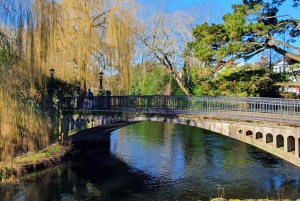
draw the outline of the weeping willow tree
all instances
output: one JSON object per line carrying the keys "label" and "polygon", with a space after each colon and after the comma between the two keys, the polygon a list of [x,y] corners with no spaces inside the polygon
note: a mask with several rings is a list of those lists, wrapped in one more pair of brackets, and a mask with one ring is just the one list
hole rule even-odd
{"label": "weeping willow tree", "polygon": [[[133,35],[135,30],[134,25],[134,3],[129,0],[124,1],[106,0],[65,0],[61,1],[49,0],[0,0],[0,123],[0,162],[5,161],[9,164],[13,163],[13,158],[20,153],[29,151],[35,152],[47,146],[57,139],[55,125],[49,109],[45,104],[49,97],[49,69],[53,67],[56,71],[55,77],[68,82],[75,78],[79,79],[81,91],[85,91],[88,80],[94,80],[98,84],[98,73],[100,69],[97,53],[101,52],[105,54],[109,66],[118,72],[124,91],[129,88],[132,79],[131,66],[134,54],[134,44]],[[74,70],[74,66],[78,67],[76,76]]]}
{"label": "weeping willow tree", "polygon": [[[81,0],[64,0],[59,5],[61,13],[60,24],[57,28],[57,33],[56,48],[57,52],[56,57],[61,62],[57,64],[61,78],[68,79],[73,76],[80,82],[80,91],[85,92],[88,85],[97,86],[99,81],[98,74],[101,69],[105,66],[100,66],[101,62],[98,60],[100,52],[107,60],[107,66],[118,71],[122,81],[122,85],[125,89],[130,85],[131,77],[130,65],[132,61],[134,51],[133,30],[134,17],[133,13],[135,5],[128,0],[124,1],[106,0],[95,0],[91,1]],[[74,66],[78,68],[74,72]]]}
{"label": "weeping willow tree", "polygon": [[17,154],[30,151],[35,152],[49,145],[55,138],[52,134],[50,115],[45,109],[43,100],[47,97],[47,76],[49,67],[48,62],[52,58],[48,58],[48,53],[51,48],[50,44],[53,37],[53,29],[56,19],[56,7],[54,2],[50,0],[39,1],[21,0],[2,2],[1,15],[6,17],[1,19],[2,26],[1,31],[2,36],[6,38],[7,46],[1,45],[1,52],[6,52],[5,56],[1,54],[0,72],[0,112],[0,161],[4,161],[9,164],[13,163],[13,159]]}
{"label": "weeping willow tree", "polygon": [[110,65],[115,68],[118,72],[120,83],[119,83],[122,88],[121,90],[126,93],[130,94],[130,88],[132,81],[132,63],[134,58],[135,52],[135,46],[134,35],[136,30],[135,25],[135,10],[132,8],[136,8],[132,2],[131,3],[127,2],[122,8],[121,1],[118,1],[117,5],[110,11],[107,33],[107,43],[110,48]]}
{"label": "weeping willow tree", "polygon": [[[58,37],[56,41],[57,49],[57,57],[60,62],[57,67],[61,77],[68,79],[73,75],[78,77],[80,83],[80,87],[81,91],[85,91],[86,89],[87,72],[91,59],[92,52],[94,48],[99,48],[99,42],[97,41],[98,29],[94,23],[100,23],[99,26],[101,26],[101,20],[105,20],[105,16],[104,14],[103,19],[99,19],[93,14],[98,13],[103,13],[104,1],[67,0],[63,0],[60,5],[61,13],[60,26],[57,27],[57,31]],[[75,73],[74,71],[74,66],[78,67],[77,68]]]}

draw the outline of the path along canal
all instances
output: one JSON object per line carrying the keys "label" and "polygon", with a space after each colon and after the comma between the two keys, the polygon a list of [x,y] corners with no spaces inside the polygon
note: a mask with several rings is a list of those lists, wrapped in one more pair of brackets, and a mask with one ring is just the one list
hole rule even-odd
{"label": "path along canal", "polygon": [[157,200],[171,201],[178,200],[201,200],[205,201],[218,196],[218,187],[225,188],[226,198],[253,199],[278,199],[278,195],[284,198],[295,199],[300,198],[300,168],[259,149],[216,133],[194,127],[162,122],[139,122],[112,132],[110,142],[98,144],[77,154],[69,160],[49,168],[31,173],[21,178],[20,183],[12,184],[0,184],[0,201],[6,201],[15,200],[22,201],[37,200],[41,201],[56,200],[103,200],[107,201],[130,200],[152,201]]}

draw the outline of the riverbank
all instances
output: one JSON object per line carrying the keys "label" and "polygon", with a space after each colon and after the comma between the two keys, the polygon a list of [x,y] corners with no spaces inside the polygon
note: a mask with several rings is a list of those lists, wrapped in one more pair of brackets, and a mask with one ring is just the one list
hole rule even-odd
{"label": "riverbank", "polygon": [[18,177],[35,170],[41,168],[49,167],[59,162],[68,154],[72,152],[72,147],[70,143],[63,144],[55,143],[44,149],[36,153],[27,153],[19,156],[13,159],[13,161],[9,162],[0,162],[0,181],[10,180],[9,179],[9,178],[14,177]]}
{"label": "riverbank", "polygon": [[123,121],[96,127],[80,131],[76,135],[72,135],[70,141],[63,144],[57,143],[52,144],[48,147],[36,153],[30,152],[19,156],[15,158],[10,162],[0,162],[0,182],[8,179],[11,177],[18,177],[32,171],[42,168],[46,168],[58,163],[69,154],[75,154],[77,145],[84,145],[89,144],[93,142],[97,142],[99,140],[103,140],[103,137],[108,135],[113,131],[123,127],[138,122],[133,122]]}

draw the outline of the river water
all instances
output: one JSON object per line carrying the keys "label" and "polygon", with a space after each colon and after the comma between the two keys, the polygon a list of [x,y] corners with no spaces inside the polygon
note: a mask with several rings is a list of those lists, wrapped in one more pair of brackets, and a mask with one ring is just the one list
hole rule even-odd
{"label": "river water", "polygon": [[7,201],[13,200],[22,201],[82,200],[86,201],[95,200],[111,201],[118,200],[146,201],[160,200],[164,201],[199,200],[206,201],[212,198],[217,197],[224,193],[226,198],[253,199],[264,198],[284,198],[295,199],[300,198],[300,168],[295,166],[268,153],[246,144],[213,132],[193,127],[163,122],[142,122],[125,127],[111,133],[111,141],[100,143],[89,148],[52,167],[29,174],[21,178],[20,183],[0,184],[0,201]]}

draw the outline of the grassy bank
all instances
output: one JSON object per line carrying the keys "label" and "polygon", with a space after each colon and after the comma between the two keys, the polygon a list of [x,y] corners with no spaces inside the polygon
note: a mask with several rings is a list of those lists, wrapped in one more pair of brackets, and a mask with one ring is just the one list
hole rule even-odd
{"label": "grassy bank", "polygon": [[3,181],[10,178],[11,177],[16,176],[20,176],[25,173],[29,171],[35,170],[37,168],[50,166],[61,161],[61,160],[71,149],[71,145],[69,144],[63,145],[56,143],[57,144],[53,144],[46,148],[36,153],[27,153],[23,155],[14,158],[13,161],[9,162],[0,162],[0,181]]}

